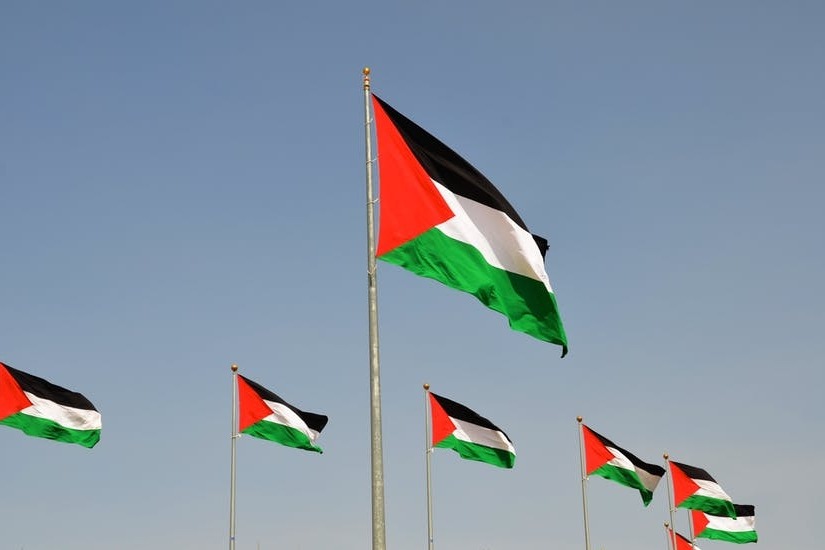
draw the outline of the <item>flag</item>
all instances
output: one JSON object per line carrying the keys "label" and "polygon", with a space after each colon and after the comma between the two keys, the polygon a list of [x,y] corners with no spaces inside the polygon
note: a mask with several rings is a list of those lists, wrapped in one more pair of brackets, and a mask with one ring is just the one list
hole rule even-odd
{"label": "flag", "polygon": [[753,505],[744,505],[734,504],[736,518],[712,515],[698,510],[691,510],[691,515],[695,537],[700,538],[705,538],[736,543],[756,543],[758,538],[755,528],[755,509]]}
{"label": "flag", "polygon": [[101,416],[92,403],[81,394],[56,385],[36,376],[20,371],[0,362],[0,424],[21,430],[27,435],[82,445],[88,448],[94,447],[100,439],[101,423]]}
{"label": "flag", "polygon": [[667,527],[665,527],[672,542],[675,540],[675,550],[701,550],[693,544],[690,540],[678,533]]}
{"label": "flag", "polygon": [[376,255],[380,259],[473,295],[489,308],[506,315],[512,329],[561,346],[563,357],[567,350],[567,341],[554,294],[544,266],[545,239],[532,235],[512,206],[487,178],[448,147],[373,94],[378,140],[380,187],[380,228]]}
{"label": "flag", "polygon": [[503,468],[513,468],[515,460],[515,450],[508,436],[500,429],[487,419],[479,415],[465,406],[429,391],[431,416],[432,440],[433,447],[453,449],[464,459],[480,461]]}
{"label": "flag", "polygon": [[239,431],[259,438],[279,443],[286,446],[323,453],[321,448],[315,445],[316,440],[328,421],[328,416],[303,411],[291,405],[274,393],[255,382],[237,374],[239,406]]}
{"label": "flag", "polygon": [[702,469],[668,460],[674,492],[674,505],[677,507],[707,512],[711,514],[735,518],[736,514],[731,497],[725,493],[708,472]]}
{"label": "flag", "polygon": [[600,476],[626,486],[639,490],[645,507],[649,504],[652,499],[654,491],[666,470],[660,466],[647,463],[595,432],[585,425],[582,425],[585,454],[586,474]]}

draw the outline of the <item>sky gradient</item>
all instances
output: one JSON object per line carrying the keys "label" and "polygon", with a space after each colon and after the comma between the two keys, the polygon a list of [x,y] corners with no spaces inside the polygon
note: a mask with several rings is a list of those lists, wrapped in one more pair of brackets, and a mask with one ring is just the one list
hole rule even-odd
{"label": "sky gradient", "polygon": [[[550,239],[546,265],[569,337],[570,353],[508,329],[505,319],[471,297],[379,262],[378,283],[388,549],[411,550],[426,547],[423,384],[489,418],[512,438],[518,456],[514,470],[498,470],[438,448],[432,456],[435,546],[455,550],[584,548],[576,418],[648,462],[662,463],[662,454],[709,471],[738,504],[755,504],[760,549],[819,550],[818,510],[825,483],[817,473],[825,448],[823,389],[825,238],[825,5],[814,1],[642,2],[319,2],[9,2],[0,3],[0,252],[0,361],[85,394],[103,414],[102,440],[93,450],[36,439],[0,426],[2,548],[33,550],[219,549],[228,546],[231,365],[301,409],[330,415],[317,455],[242,436],[238,443],[238,550],[370,548],[369,386],[362,67],[370,66],[375,93],[465,157],[503,192],[533,232]],[[593,477],[588,487],[592,550],[664,549],[668,504],[664,481],[646,509],[636,491]],[[676,529],[687,535],[687,514],[678,512]],[[699,540],[702,550],[726,547],[723,542]]]}

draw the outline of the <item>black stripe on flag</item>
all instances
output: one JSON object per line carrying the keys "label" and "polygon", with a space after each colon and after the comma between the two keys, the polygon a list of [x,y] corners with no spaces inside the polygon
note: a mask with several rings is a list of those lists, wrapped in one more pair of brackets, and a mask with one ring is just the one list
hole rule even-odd
{"label": "black stripe on flag", "polygon": [[520,216],[495,186],[482,174],[454,151],[429,133],[373,94],[375,98],[381,105],[419,162],[431,178],[441,184],[454,193],[503,212],[526,231],[529,231]]}
{"label": "black stripe on flag", "polygon": [[709,481],[715,483],[717,483],[715,479],[706,471],[700,468],[687,465],[673,461],[670,462],[676,466],[686,474],[689,478]]}
{"label": "black stripe on flag", "polygon": [[54,384],[44,379],[13,368],[4,364],[7,370],[17,382],[23,391],[27,392],[36,396],[53,402],[57,404],[78,409],[89,410],[97,410],[91,402],[83,395]]}
{"label": "black stripe on flag", "polygon": [[[737,518],[755,517],[755,505],[749,505],[733,504],[734,508]],[[728,517],[726,516],[716,516],[719,517]]]}

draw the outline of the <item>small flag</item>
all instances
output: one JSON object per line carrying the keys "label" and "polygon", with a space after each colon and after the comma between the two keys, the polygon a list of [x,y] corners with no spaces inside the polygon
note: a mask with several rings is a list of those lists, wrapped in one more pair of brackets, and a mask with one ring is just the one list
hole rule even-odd
{"label": "small flag", "polygon": [[486,306],[505,315],[512,329],[562,346],[562,357],[567,351],[567,340],[554,295],[544,265],[547,240],[531,234],[517,212],[488,179],[451,149],[373,94],[373,103],[377,128],[380,186],[380,228],[376,255],[380,259],[400,266],[418,275],[436,280],[448,286],[474,295]]}
{"label": "small flag", "polygon": [[665,469],[660,466],[647,463],[595,432],[585,425],[582,425],[585,452],[586,474],[600,476],[632,488],[638,489],[645,506],[649,504],[653,497],[653,493],[662,477],[665,473]]}
{"label": "small flag", "polygon": [[711,514],[735,518],[736,514],[731,498],[705,470],[668,460],[674,491],[674,505],[677,507],[707,512]]}
{"label": "small flag", "polygon": [[328,416],[303,411],[291,405],[274,393],[255,382],[237,374],[239,405],[239,431],[259,438],[279,443],[286,446],[323,453],[322,449],[314,444],[316,440],[328,421]]}
{"label": "small flag", "polygon": [[56,385],[36,376],[20,371],[0,362],[0,424],[21,430],[28,435],[62,442],[78,444],[88,448],[94,447],[99,441],[102,424],[100,414],[89,400],[81,394]]}
{"label": "small flag", "polygon": [[515,459],[515,450],[508,436],[500,429],[487,419],[479,415],[465,406],[429,391],[432,426],[432,445],[435,447],[452,449],[465,459],[478,461],[504,468],[513,468]]}
{"label": "small flag", "polygon": [[675,539],[676,550],[701,550],[696,546],[687,538],[669,528],[665,528],[668,532],[668,536],[673,540]]}
{"label": "small flag", "polygon": [[755,528],[755,507],[751,505],[745,505],[733,504],[737,518],[713,515],[697,510],[691,510],[694,533],[697,538],[706,538],[735,543],[756,543],[758,538]]}

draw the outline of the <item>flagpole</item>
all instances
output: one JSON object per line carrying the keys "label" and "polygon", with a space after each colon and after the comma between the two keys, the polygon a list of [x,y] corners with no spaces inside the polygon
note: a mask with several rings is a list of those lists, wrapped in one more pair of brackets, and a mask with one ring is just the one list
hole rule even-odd
{"label": "flagpole", "polygon": [[688,519],[689,531],[691,543],[691,545],[695,545],[695,540],[693,520],[693,515],[691,511],[692,510],[685,510],[687,514]]}
{"label": "flagpole", "polygon": [[672,548],[676,550],[677,547],[676,542],[675,526],[673,513],[675,504],[674,497],[675,488],[672,488],[672,476],[671,469],[669,465],[669,456],[667,452],[662,455],[666,462],[665,468],[666,470],[668,493],[668,503],[670,523],[671,527],[670,536],[672,540]]}
{"label": "flagpole", "polygon": [[374,206],[376,201],[374,197],[372,171],[374,159],[372,155],[370,103],[370,69],[366,67],[362,70],[363,78],[365,121],[366,186],[367,212],[367,265],[368,287],[369,343],[371,416],[371,446],[372,550],[386,550],[385,535],[385,516],[381,408],[377,307],[377,283],[374,224]]}
{"label": "flagpole", "polygon": [[429,408],[429,400],[428,398],[430,385],[426,383],[423,385],[425,405],[424,407],[425,415],[425,450],[426,472],[426,487],[427,509],[428,541],[428,550],[433,550],[434,545],[433,536],[432,505],[431,484],[431,458],[432,450],[431,443],[432,439],[431,432],[431,414]]}
{"label": "flagpole", "polygon": [[585,546],[586,550],[591,550],[587,502],[586,485],[587,479],[584,452],[584,443],[582,422],[583,420],[582,416],[577,416],[578,429],[579,433],[579,439],[580,461],[582,481],[582,491],[583,513],[584,520]]}
{"label": "flagpole", "polygon": [[671,532],[670,525],[667,521],[664,524],[666,531],[667,546],[669,550],[673,550],[672,545],[673,542],[672,537],[670,533]]}
{"label": "flagpole", "polygon": [[235,550],[236,514],[235,516],[236,458],[236,446],[238,422],[237,417],[238,412],[237,399],[237,374],[238,366],[232,363],[231,367],[233,383],[232,398],[232,419],[231,442],[230,491],[230,515],[229,538],[229,550]]}

